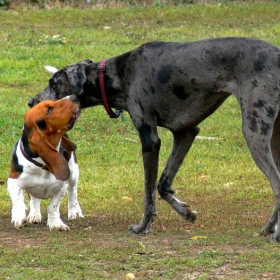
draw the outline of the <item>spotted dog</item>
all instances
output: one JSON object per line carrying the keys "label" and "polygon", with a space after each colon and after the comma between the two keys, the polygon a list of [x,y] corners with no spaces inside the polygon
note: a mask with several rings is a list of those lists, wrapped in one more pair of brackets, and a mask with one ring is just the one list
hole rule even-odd
{"label": "spotted dog", "polygon": [[[12,217],[11,221],[17,229],[22,228],[26,220],[30,223],[37,223],[41,222],[40,200],[45,199],[52,198],[50,205],[48,207],[48,214],[47,223],[50,230],[58,229],[68,231],[69,227],[61,221],[59,209],[60,204],[67,190],[69,198],[68,203],[68,219],[75,219],[79,217],[83,218],[82,211],[78,202],[77,193],[77,186],[79,174],[79,169],[74,154],[76,148],[76,144],[63,135],[72,128],[80,114],[80,110],[77,104],[71,101],[72,97],[67,97],[57,101],[50,100],[42,102],[28,111],[25,116],[25,120],[21,138],[17,143],[13,152],[12,159],[10,176],[7,182],[9,192],[12,202]],[[30,212],[26,218],[26,207],[24,199],[24,190],[30,195]]]}
{"label": "spotted dog", "polygon": [[[29,105],[33,106],[43,100],[52,98],[57,99],[71,94],[76,96],[83,108],[104,104],[111,117],[120,115],[109,108],[117,108],[128,112],[138,132],[141,141],[145,178],[145,191],[144,216],[138,225],[131,226],[130,231],[134,233],[149,233],[156,214],[156,188],[161,196],[186,220],[194,221],[198,215],[187,204],[176,198],[172,183],[174,178],[199,131],[198,125],[216,110],[231,94],[236,97],[241,107],[243,132],[252,156],[258,166],[270,182],[277,200],[274,212],[263,230],[265,234],[272,234],[272,241],[280,241],[280,179],[279,167],[280,159],[280,117],[279,113],[280,81],[280,49],[271,43],[253,38],[231,37],[229,38],[219,38],[190,42],[149,42],[133,50],[99,63],[86,60],[66,67],[55,73],[44,90],[29,101]],[[158,164],[161,141],[158,135],[157,126],[167,128],[173,133],[174,139],[173,149],[163,172],[158,181]]]}

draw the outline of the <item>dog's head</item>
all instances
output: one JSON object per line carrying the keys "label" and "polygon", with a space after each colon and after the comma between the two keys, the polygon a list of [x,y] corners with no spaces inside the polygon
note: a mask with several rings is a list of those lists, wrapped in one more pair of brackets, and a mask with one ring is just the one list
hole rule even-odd
{"label": "dog's head", "polygon": [[90,81],[87,81],[87,73],[94,69],[94,65],[97,69],[97,64],[94,64],[92,60],[87,59],[79,62],[75,64],[67,66],[60,70],[56,70],[53,66],[46,69],[53,74],[54,74],[49,81],[49,85],[41,92],[35,97],[30,99],[28,103],[29,106],[32,107],[44,100],[58,100],[67,96],[71,95],[75,95],[78,100],[79,100],[81,108],[87,107],[89,95],[83,95],[84,91],[89,87],[88,91],[93,92],[95,90],[94,86],[96,83],[95,79],[99,79],[93,75],[98,71],[92,71],[90,76],[94,80]]}
{"label": "dog's head", "polygon": [[64,149],[68,151],[74,151],[76,148],[76,144],[67,138],[63,136],[68,130],[72,129],[80,114],[80,110],[78,104],[72,101],[73,97],[70,96],[57,101],[49,100],[43,101],[28,111],[25,116],[25,122],[23,132],[23,139],[27,139],[29,152],[35,156],[40,156],[47,166],[50,172],[54,174],[57,179],[65,181],[69,178],[70,172],[68,164],[63,156],[56,149],[60,141]]}

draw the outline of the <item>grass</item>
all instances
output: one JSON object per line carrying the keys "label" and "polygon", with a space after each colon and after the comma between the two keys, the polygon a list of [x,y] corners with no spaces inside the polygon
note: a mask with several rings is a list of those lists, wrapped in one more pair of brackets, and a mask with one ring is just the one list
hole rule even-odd
{"label": "grass", "polygon": [[[258,234],[270,215],[274,205],[274,199],[269,183],[252,160],[241,131],[240,111],[235,99],[231,96],[217,112],[201,124],[201,135],[222,138],[215,141],[196,140],[180,170],[174,184],[178,197],[190,203],[199,213],[197,222],[193,224],[186,223],[161,199],[157,199],[158,213],[153,232],[147,236],[134,236],[126,232],[129,225],[140,221],[143,209],[143,171],[140,145],[137,134],[127,114],[125,122],[109,119],[102,106],[84,110],[80,120],[69,135],[78,145],[78,158],[80,166],[79,200],[86,218],[78,221],[67,222],[67,198],[62,202],[61,216],[71,228],[70,232],[48,232],[45,219],[41,225],[29,225],[17,232],[10,223],[11,202],[6,190],[6,184],[0,187],[1,212],[0,229],[0,279],[125,279],[127,273],[131,272],[139,279],[279,279],[279,245],[270,243]],[[82,59],[91,58],[96,61],[123,53],[147,41],[156,40],[188,41],[219,36],[242,36],[259,37],[280,46],[280,6],[275,2],[240,4],[222,2],[222,4],[157,7],[144,8],[140,6],[133,7],[100,9],[59,9],[45,10],[17,8],[0,10],[1,25],[0,40],[0,180],[4,182],[8,179],[11,150],[20,135],[28,99],[46,87],[49,76],[42,66],[49,64],[59,68]],[[172,136],[166,130],[159,129],[162,142],[160,168],[161,172],[171,150]],[[42,206],[44,215],[49,201],[43,201]],[[123,200],[123,196],[131,197],[132,201]]]}

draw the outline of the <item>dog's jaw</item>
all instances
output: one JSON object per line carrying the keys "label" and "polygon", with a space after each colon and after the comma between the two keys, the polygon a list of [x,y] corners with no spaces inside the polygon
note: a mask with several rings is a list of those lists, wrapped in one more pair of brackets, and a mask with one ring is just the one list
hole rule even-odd
{"label": "dog's jaw", "polygon": [[67,127],[69,129],[67,130],[71,130],[72,129],[74,125],[77,121],[81,114],[81,110],[79,109],[78,108],[74,114],[73,114],[71,119]]}

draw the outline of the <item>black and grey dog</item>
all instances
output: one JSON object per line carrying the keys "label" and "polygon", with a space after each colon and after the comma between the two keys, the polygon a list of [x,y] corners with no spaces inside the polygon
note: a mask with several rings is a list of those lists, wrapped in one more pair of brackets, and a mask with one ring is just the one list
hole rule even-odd
{"label": "black and grey dog", "polygon": [[[231,94],[235,95],[241,107],[243,124],[243,132],[253,158],[258,166],[270,181],[277,200],[275,210],[262,232],[266,234],[272,233],[272,240],[280,242],[280,165],[280,49],[276,46],[258,39],[234,37],[235,38],[221,38],[198,41],[190,43],[176,42],[153,42],[147,43],[131,51],[109,59],[101,64],[86,60],[67,66],[53,75],[47,88],[29,101],[31,107],[45,99],[59,99],[68,95],[75,95],[80,103],[81,108],[104,104],[111,114],[116,114],[109,107],[127,110],[140,136],[145,174],[145,210],[143,218],[139,224],[131,226],[130,232],[146,234],[150,232],[154,219],[157,214],[155,201],[157,188],[161,197],[167,201],[185,220],[194,221],[197,216],[196,212],[191,210],[190,206],[175,197],[172,182],[195,138],[199,131],[198,124],[213,113]],[[157,126],[165,127],[173,133],[174,138],[173,151],[158,182],[158,164],[161,141],[157,132]]]}

